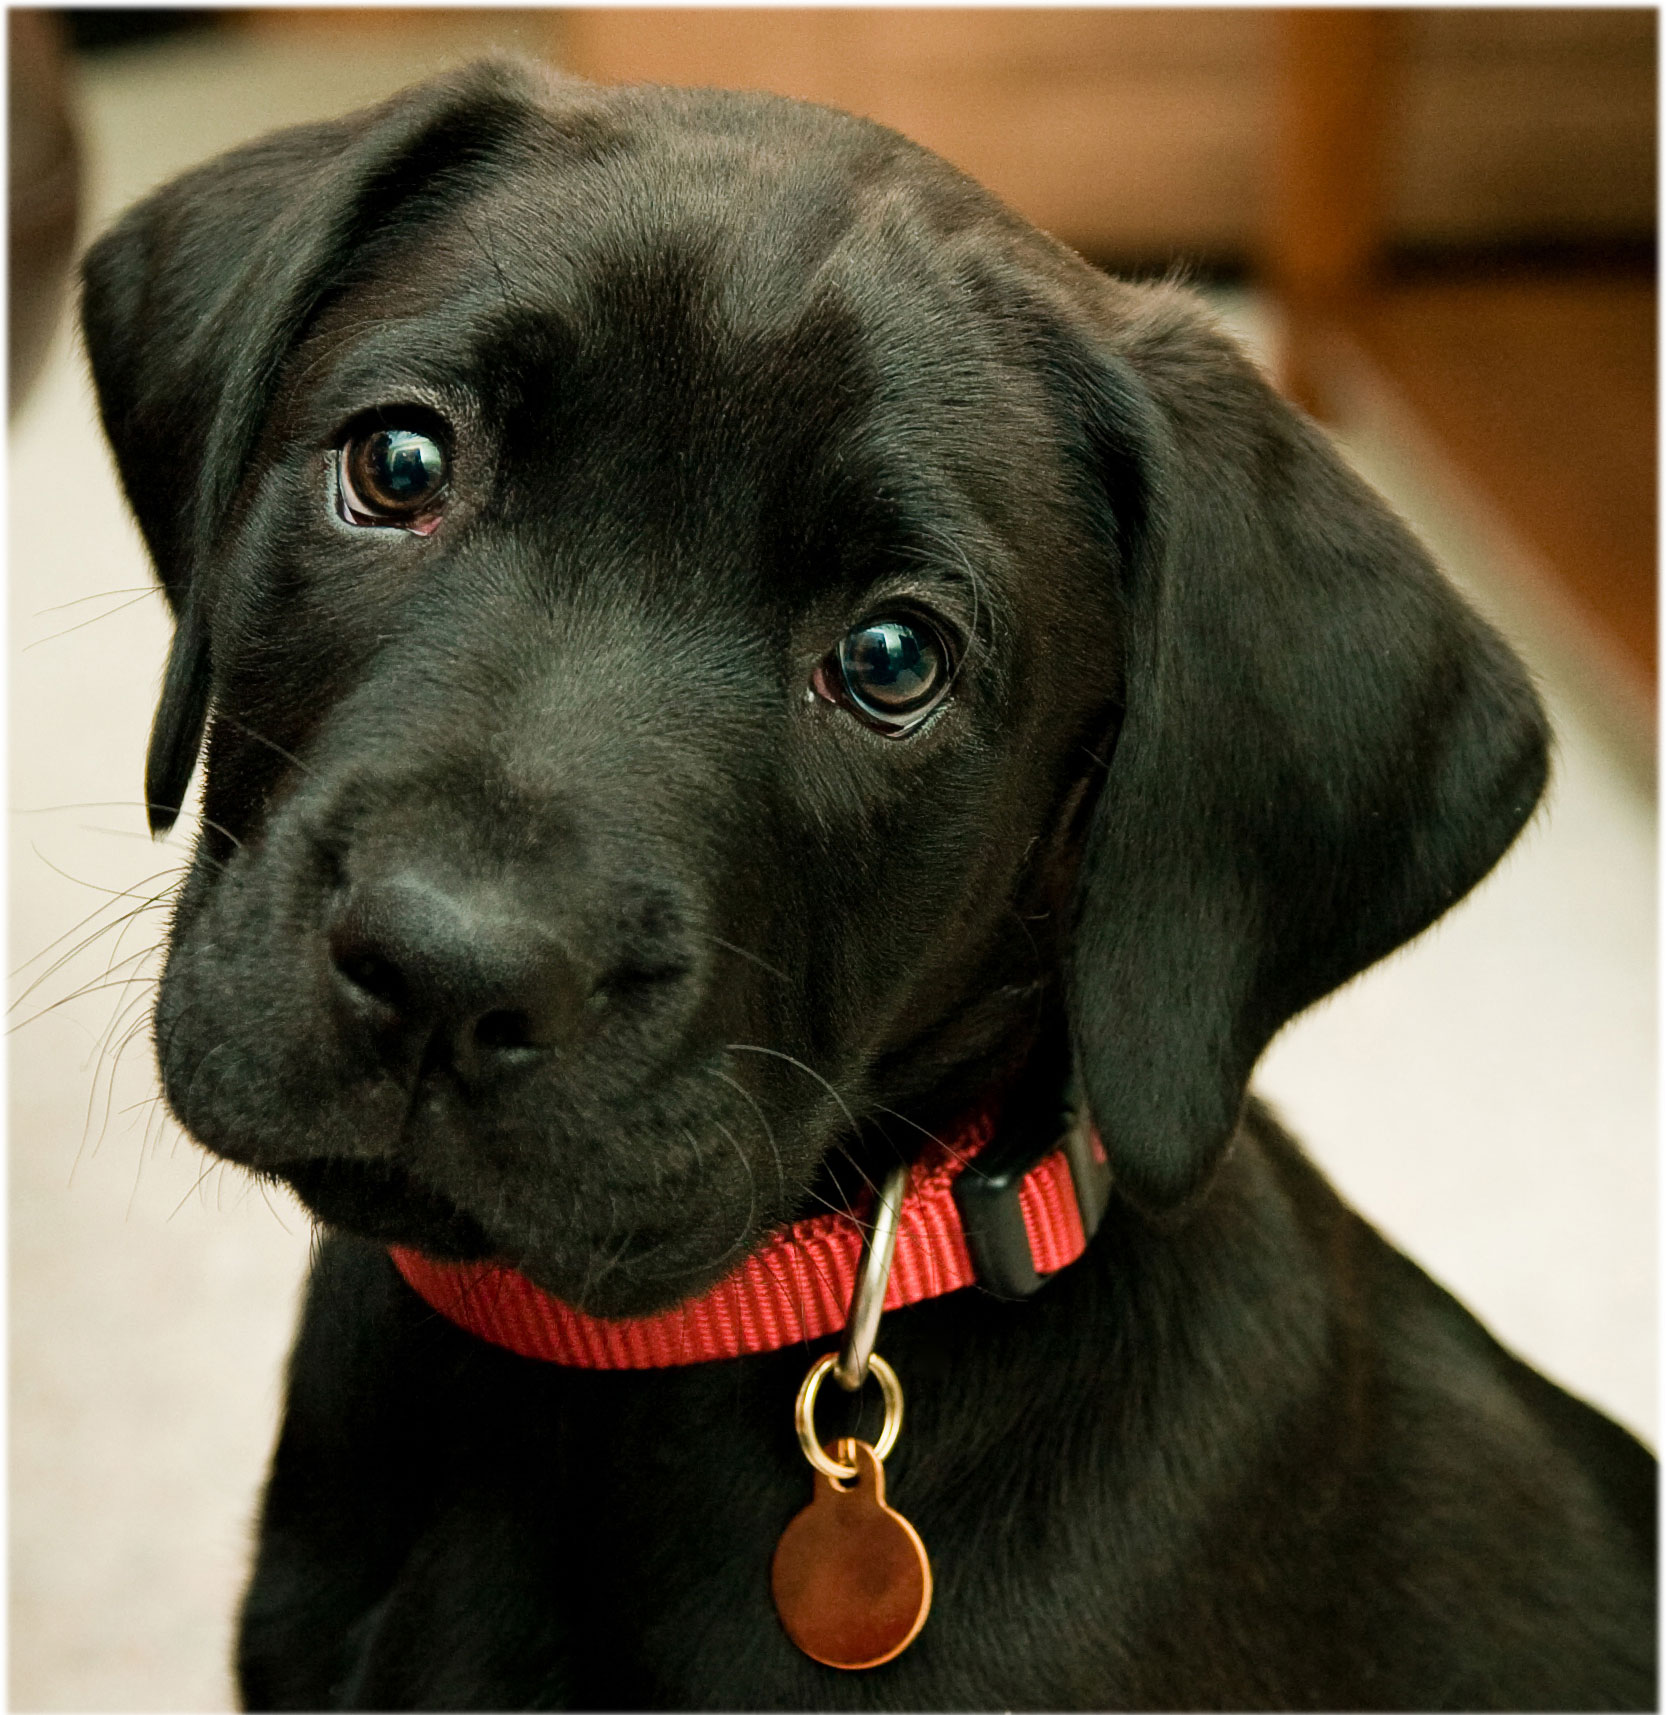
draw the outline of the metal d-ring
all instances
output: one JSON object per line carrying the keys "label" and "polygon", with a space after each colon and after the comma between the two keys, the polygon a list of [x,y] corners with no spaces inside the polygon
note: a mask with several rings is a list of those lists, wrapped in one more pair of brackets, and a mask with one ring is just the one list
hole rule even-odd
{"label": "metal d-ring", "polygon": [[[830,1353],[817,1360],[801,1385],[795,1407],[795,1424],[800,1445],[807,1459],[816,1470],[839,1481],[847,1481],[858,1476],[857,1467],[843,1465],[828,1455],[817,1440],[814,1422],[816,1396],[822,1381],[835,1364],[834,1355]],[[880,1381],[885,1403],[885,1418],[881,1432],[872,1449],[875,1459],[882,1462],[894,1446],[902,1424],[903,1400],[900,1382],[891,1366],[876,1354],[870,1354],[869,1362],[874,1376]]]}
{"label": "metal d-ring", "polygon": [[817,1438],[814,1422],[815,1399],[822,1381],[830,1371],[847,1392],[858,1391],[871,1371],[880,1382],[885,1404],[885,1420],[873,1453],[882,1462],[894,1445],[902,1423],[903,1401],[901,1385],[893,1369],[873,1351],[883,1308],[896,1241],[901,1207],[910,1169],[900,1165],[889,1174],[878,1192],[871,1226],[866,1235],[846,1322],[845,1338],[838,1356],[828,1353],[816,1361],[802,1383],[795,1406],[795,1425],[803,1453],[814,1468],[839,1482],[856,1478],[858,1470],[829,1456]]}
{"label": "metal d-ring", "polygon": [[846,1392],[858,1392],[866,1379],[881,1317],[896,1243],[902,1202],[909,1178],[908,1166],[902,1164],[892,1170],[878,1190],[871,1228],[866,1235],[848,1313],[843,1343],[833,1370],[834,1378]]}

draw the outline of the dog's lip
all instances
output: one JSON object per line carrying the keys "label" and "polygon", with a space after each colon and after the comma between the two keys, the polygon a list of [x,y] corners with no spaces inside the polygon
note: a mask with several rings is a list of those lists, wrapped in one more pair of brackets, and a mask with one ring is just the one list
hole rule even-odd
{"label": "dog's lip", "polygon": [[[662,1308],[668,1282],[660,1280],[651,1263],[677,1257],[679,1233],[674,1223],[566,1237],[594,1255],[588,1260],[551,1272],[537,1255],[511,1256],[475,1217],[395,1162],[336,1157],[319,1157],[271,1165],[262,1171],[288,1184],[322,1223],[383,1244],[404,1246],[438,1261],[477,1264],[514,1269],[564,1300],[574,1282],[565,1277],[576,1268],[580,1278],[591,1274],[596,1256],[605,1257],[614,1286],[629,1281],[630,1306],[622,1314],[642,1313],[635,1299],[644,1292],[655,1301],[648,1310]],[[733,1260],[725,1256],[714,1263],[694,1263],[674,1268],[670,1281],[703,1284],[701,1277]],[[673,1290],[670,1302],[687,1295]]]}
{"label": "dog's lip", "polygon": [[275,1164],[264,1170],[289,1184],[307,1206],[324,1222],[384,1243],[400,1243],[447,1260],[480,1260],[491,1256],[496,1248],[479,1222],[440,1192],[419,1181],[397,1163],[337,1157],[317,1157]]}

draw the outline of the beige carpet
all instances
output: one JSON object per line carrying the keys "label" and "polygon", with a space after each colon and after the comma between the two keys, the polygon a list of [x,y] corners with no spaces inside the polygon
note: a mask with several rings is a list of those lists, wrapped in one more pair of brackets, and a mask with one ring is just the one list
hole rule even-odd
{"label": "beige carpet", "polygon": [[[228,1631],[246,1560],[251,1510],[276,1419],[280,1370],[310,1235],[299,1211],[206,1164],[157,1111],[143,1021],[163,891],[187,848],[181,836],[152,847],[137,803],[144,741],[167,625],[103,452],[82,370],[66,339],[13,437],[10,477],[11,960],[26,987],[10,1059],[10,1677],[13,1708],[189,1710],[229,1707]],[[1654,838],[1652,805],[1570,696],[1555,633],[1502,598],[1498,568],[1515,550],[1406,448],[1366,389],[1356,425],[1357,454],[1446,553],[1455,570],[1529,642],[1563,732],[1554,800],[1497,876],[1435,932],[1293,1028],[1273,1049],[1261,1081],[1353,1199],[1535,1362],[1648,1433],[1654,1424]],[[154,181],[267,126],[348,108],[425,71],[422,52],[347,55],[197,43],[106,62],[85,89],[95,226]]]}

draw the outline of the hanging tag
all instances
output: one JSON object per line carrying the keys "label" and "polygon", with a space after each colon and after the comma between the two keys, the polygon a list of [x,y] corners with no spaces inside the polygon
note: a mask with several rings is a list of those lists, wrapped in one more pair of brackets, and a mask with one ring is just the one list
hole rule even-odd
{"label": "hanging tag", "polygon": [[933,1582],[926,1549],[912,1525],[885,1504],[883,1467],[868,1443],[845,1438],[838,1443],[836,1459],[857,1473],[844,1484],[817,1470],[812,1502],[792,1520],[779,1542],[772,1565],[772,1591],[781,1622],[794,1643],[815,1661],[844,1670],[876,1667],[898,1656],[919,1634],[929,1611]]}

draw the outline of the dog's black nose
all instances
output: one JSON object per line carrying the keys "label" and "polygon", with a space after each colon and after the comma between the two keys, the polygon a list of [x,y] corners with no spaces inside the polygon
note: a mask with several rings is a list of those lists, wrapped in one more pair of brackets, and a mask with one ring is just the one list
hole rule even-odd
{"label": "dog's black nose", "polygon": [[505,895],[408,871],[356,882],[344,897],[328,929],[328,948],[344,1001],[356,1018],[373,1029],[386,1052],[444,1061],[463,1073],[485,1071],[519,1052],[557,1048],[578,1030],[594,981],[549,927]]}

